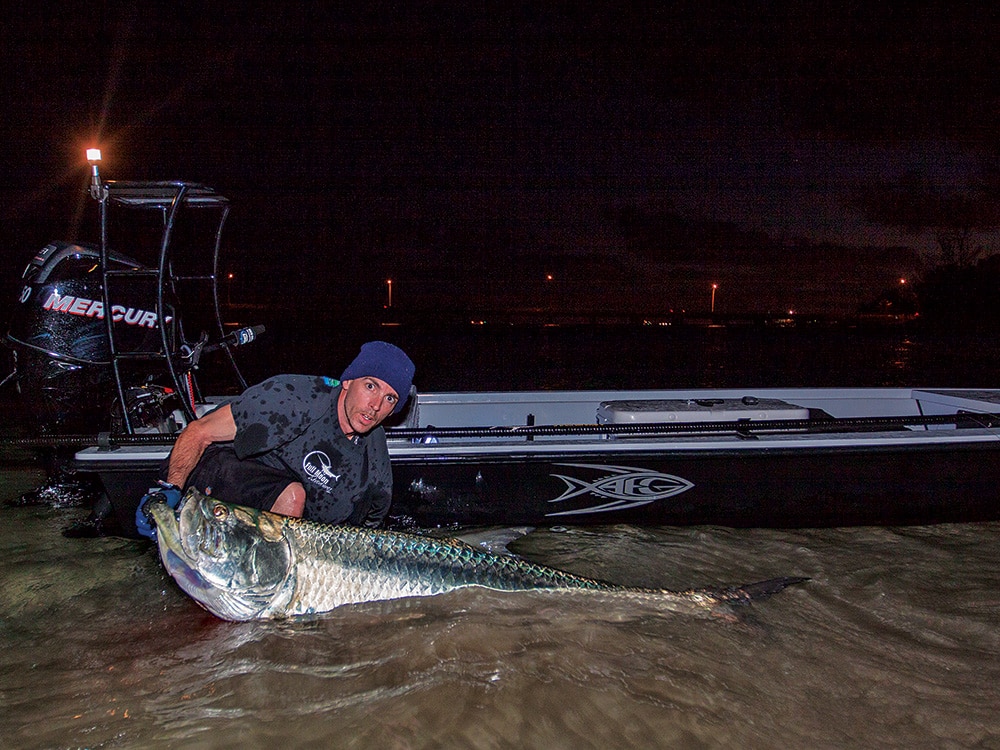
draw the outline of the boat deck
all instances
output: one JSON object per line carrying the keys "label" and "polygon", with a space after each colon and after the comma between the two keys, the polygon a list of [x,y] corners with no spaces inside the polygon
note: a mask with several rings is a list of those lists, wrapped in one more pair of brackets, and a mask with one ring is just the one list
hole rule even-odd
{"label": "boat deck", "polygon": [[[784,389],[596,392],[590,391],[471,393],[422,393],[397,425],[387,429],[390,456],[401,461],[422,460],[446,454],[452,457],[564,454],[725,451],[875,449],[893,446],[950,445],[1000,440],[999,429],[975,422],[923,423],[919,420],[966,412],[990,415],[1000,410],[1000,392],[968,389],[895,389]],[[88,466],[134,461],[148,464],[160,461],[169,454],[170,444],[156,445],[123,445],[109,450],[91,446],[76,454],[77,465]],[[643,421],[610,424],[600,421],[608,403],[680,407],[667,413],[681,418]],[[762,405],[757,417],[746,415]],[[694,412],[681,407],[694,403]],[[733,402],[745,408],[731,409]],[[916,418],[912,424],[901,418]]]}

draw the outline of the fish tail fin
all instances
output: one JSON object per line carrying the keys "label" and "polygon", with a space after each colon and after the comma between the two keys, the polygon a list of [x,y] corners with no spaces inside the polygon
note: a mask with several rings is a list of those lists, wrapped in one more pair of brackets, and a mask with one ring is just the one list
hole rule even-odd
{"label": "fish tail fin", "polygon": [[793,576],[787,576],[770,579],[726,589],[718,592],[720,599],[725,602],[731,604],[745,605],[755,601],[760,601],[778,593],[790,586],[799,584],[809,581],[809,577]]}

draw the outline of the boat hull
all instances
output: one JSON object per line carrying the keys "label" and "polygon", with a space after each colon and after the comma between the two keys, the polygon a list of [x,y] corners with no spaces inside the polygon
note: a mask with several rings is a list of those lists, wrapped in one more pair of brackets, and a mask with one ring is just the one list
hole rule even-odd
{"label": "boat hull", "polygon": [[[394,526],[423,527],[482,525],[713,525],[784,528],[865,525],[893,525],[1000,520],[1000,438],[943,444],[906,443],[882,445],[776,446],[773,441],[727,448],[611,450],[515,450],[458,453],[445,447],[393,456],[394,494],[391,517]],[[155,483],[158,460],[120,454],[118,459],[105,458],[97,471],[123,528],[130,524],[136,501]],[[86,471],[95,471],[93,461],[83,461]]]}
{"label": "boat hull", "polygon": [[780,449],[635,453],[625,458],[597,452],[566,457],[507,460],[449,460],[431,464],[399,462],[394,466],[395,490],[393,516],[412,519],[417,525],[626,524],[683,525],[711,524],[738,527],[798,527],[913,524],[991,520],[1000,518],[997,490],[1000,485],[1000,444],[978,443],[957,447],[901,446],[880,448]]}

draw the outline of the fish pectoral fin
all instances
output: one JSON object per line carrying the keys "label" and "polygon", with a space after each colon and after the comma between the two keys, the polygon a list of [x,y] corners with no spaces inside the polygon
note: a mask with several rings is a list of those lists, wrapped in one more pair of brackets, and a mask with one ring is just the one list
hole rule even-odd
{"label": "fish pectoral fin", "polygon": [[517,557],[517,555],[508,549],[508,545],[532,532],[534,527],[523,526],[525,527],[507,527],[489,528],[465,532],[456,537],[457,540],[475,548],[484,549],[495,554]]}

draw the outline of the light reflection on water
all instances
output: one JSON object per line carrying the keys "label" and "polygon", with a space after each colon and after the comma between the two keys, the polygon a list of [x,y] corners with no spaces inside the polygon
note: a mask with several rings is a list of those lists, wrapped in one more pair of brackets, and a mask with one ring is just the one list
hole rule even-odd
{"label": "light reflection on water", "polygon": [[893,356],[888,363],[890,368],[902,374],[908,374],[913,371],[913,364],[919,344],[909,337],[904,337],[892,345],[891,349]]}

